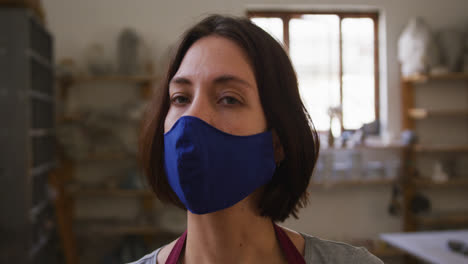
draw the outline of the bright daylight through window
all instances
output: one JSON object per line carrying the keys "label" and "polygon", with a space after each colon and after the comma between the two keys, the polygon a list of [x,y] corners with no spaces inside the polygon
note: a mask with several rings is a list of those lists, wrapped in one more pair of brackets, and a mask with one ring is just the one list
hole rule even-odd
{"label": "bright daylight through window", "polygon": [[249,14],[253,22],[262,28],[283,44],[288,51],[298,76],[300,93],[316,127],[319,131],[330,130],[330,124],[333,130],[352,130],[360,128],[363,124],[372,122],[378,119],[378,66],[376,32],[377,14],[338,14],[328,13],[312,14],[284,13],[253,13]]}

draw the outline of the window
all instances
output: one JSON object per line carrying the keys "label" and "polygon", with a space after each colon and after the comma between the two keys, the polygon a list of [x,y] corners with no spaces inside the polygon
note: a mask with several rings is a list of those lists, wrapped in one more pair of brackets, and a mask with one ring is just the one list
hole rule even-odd
{"label": "window", "polygon": [[[249,12],[248,15],[252,21],[270,34],[282,44],[288,52],[298,76],[300,94],[318,131],[329,130],[331,125],[332,130],[354,130],[360,128],[363,124],[378,121],[379,116],[378,107],[378,23],[378,13],[347,13],[325,12],[316,13],[312,12],[303,13],[291,12]],[[329,109],[334,110],[337,115],[330,122]]]}

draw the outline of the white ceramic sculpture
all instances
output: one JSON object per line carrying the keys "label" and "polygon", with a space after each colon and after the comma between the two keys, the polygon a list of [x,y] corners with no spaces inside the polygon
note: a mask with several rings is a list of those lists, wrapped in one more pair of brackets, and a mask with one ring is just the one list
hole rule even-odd
{"label": "white ceramic sculpture", "polygon": [[412,18],[400,36],[398,43],[398,58],[401,64],[401,69],[403,76],[408,76],[414,74],[429,72],[430,68],[439,65],[439,54],[430,29],[426,23],[420,18]]}

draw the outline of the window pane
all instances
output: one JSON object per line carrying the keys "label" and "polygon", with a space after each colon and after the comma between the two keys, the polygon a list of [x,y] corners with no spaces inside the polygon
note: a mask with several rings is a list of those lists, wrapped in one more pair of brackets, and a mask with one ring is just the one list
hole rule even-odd
{"label": "window pane", "polygon": [[338,106],[340,103],[339,80],[339,17],[335,15],[304,15],[302,18],[290,20],[289,28],[290,32],[290,56],[298,76],[299,86],[301,96],[310,114],[315,125],[318,130],[328,130],[330,127],[330,121],[327,111],[330,106]]}
{"label": "window pane", "polygon": [[258,26],[267,32],[272,36],[279,42],[284,45],[283,38],[283,23],[281,18],[251,18],[251,21]]}
{"label": "window pane", "polygon": [[375,99],[374,66],[374,23],[372,19],[368,18],[346,18],[342,20],[343,61],[343,124],[346,129],[356,129],[361,127],[364,123],[368,123],[375,120]]}

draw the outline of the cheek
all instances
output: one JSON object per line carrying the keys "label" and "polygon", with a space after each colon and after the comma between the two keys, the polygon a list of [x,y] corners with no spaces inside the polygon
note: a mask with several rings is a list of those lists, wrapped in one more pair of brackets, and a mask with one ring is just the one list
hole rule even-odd
{"label": "cheek", "polygon": [[247,136],[260,133],[265,132],[267,128],[265,118],[261,112],[253,111],[247,111],[239,113],[232,115],[230,115],[229,118],[223,118],[219,124],[222,124],[220,130],[221,130],[230,134],[241,136]]}
{"label": "cheek", "polygon": [[171,111],[171,109],[170,108],[166,116],[164,123],[164,133],[167,133],[172,127],[177,120],[178,118],[177,113],[174,112],[176,111]]}
{"label": "cheek", "polygon": [[244,124],[244,129],[250,134],[252,134],[264,132],[267,130],[266,118],[259,102],[258,104],[251,108],[248,114],[244,115],[244,116],[243,120],[238,120],[241,121],[239,122]]}

